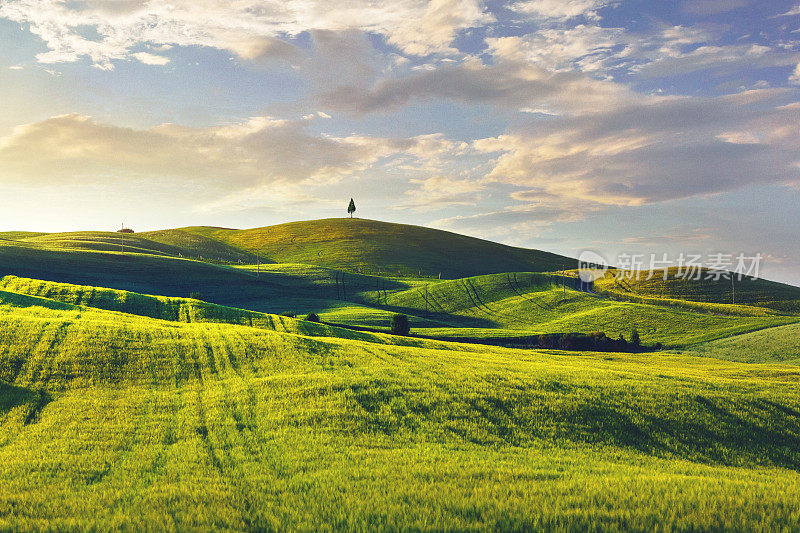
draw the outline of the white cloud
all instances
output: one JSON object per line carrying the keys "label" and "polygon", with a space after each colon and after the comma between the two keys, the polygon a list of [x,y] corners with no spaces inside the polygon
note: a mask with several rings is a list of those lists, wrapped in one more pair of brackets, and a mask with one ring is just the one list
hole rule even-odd
{"label": "white cloud", "polygon": [[545,195],[532,190],[530,195],[524,197],[526,204],[507,207],[499,210],[469,215],[459,215],[433,221],[428,225],[442,229],[463,232],[509,243],[531,245],[530,237],[539,237],[554,224],[584,220],[590,214],[597,211],[602,207],[595,203],[574,199],[553,199]]}
{"label": "white cloud", "polygon": [[165,65],[170,62],[169,58],[145,52],[132,53],[131,56],[138,60],[142,63],[148,65]]}
{"label": "white cloud", "polygon": [[0,174],[5,182],[32,185],[95,182],[110,179],[126,181],[140,179],[183,178],[209,189],[220,188],[227,192],[272,184],[317,185],[332,182],[366,169],[384,158],[401,157],[421,160],[438,157],[440,151],[450,149],[452,145],[443,138],[434,143],[430,138],[397,139],[359,136],[340,137],[312,134],[308,128],[309,120],[290,121],[260,116],[234,125],[196,128],[165,124],[144,131],[99,123],[85,116],[72,114],[54,117],[45,121],[16,127],[10,135],[0,140]]}
{"label": "white cloud", "polygon": [[[44,41],[49,50],[38,55],[39,61],[45,63],[70,62],[86,56],[99,68],[112,69],[114,61],[130,56],[133,48],[141,43],[153,46],[205,46],[228,50],[246,59],[272,56],[291,59],[298,51],[282,39],[315,30],[345,31],[356,30],[380,34],[408,54],[450,53],[452,41],[459,31],[493,20],[477,0],[398,0],[392,3],[354,0],[345,4],[328,0],[267,0],[242,2],[181,0],[84,0],[80,2],[64,2],[60,0],[6,0],[0,6],[0,17],[25,24]],[[97,35],[85,36],[86,28],[91,28]]]}
{"label": "white cloud", "polygon": [[355,113],[365,113],[401,107],[416,99],[424,100],[438,98],[462,101],[471,104],[489,104],[520,109],[548,109],[552,112],[575,114],[594,113],[601,109],[614,107],[637,97],[621,85],[594,79],[576,72],[554,72],[539,66],[525,58],[526,45],[519,37],[488,39],[494,62],[487,64],[477,58],[470,58],[458,63],[447,63],[431,70],[422,70],[400,78],[383,78],[369,88],[349,86],[338,87],[321,95],[322,102],[329,107]]}
{"label": "white cloud", "polygon": [[788,11],[784,13],[777,15],[777,17],[788,16],[793,16],[800,15],[800,4],[798,4],[798,5],[792,8]]}
{"label": "white cloud", "polygon": [[633,69],[642,76],[653,77],[674,76],[714,68],[760,68],[793,65],[799,60],[800,54],[793,52],[779,52],[765,46],[755,45],[729,45],[727,46],[701,46],[688,53],[662,57]]}
{"label": "white cloud", "polygon": [[566,20],[580,16],[583,16],[590,19],[598,19],[597,10],[613,3],[607,0],[523,0],[512,5],[511,9],[517,12],[532,15],[537,18],[548,19]]}
{"label": "white cloud", "polygon": [[717,98],[657,98],[589,116],[562,117],[532,122],[527,126],[501,136],[474,141],[473,149],[496,157],[494,165],[484,180],[534,189],[565,201],[579,200],[609,205],[636,205],[728,191],[756,183],[788,183],[798,179],[798,169],[793,167],[798,146],[800,107],[778,105],[788,97],[785,91],[764,90]]}
{"label": "white cloud", "polygon": [[485,186],[478,181],[467,179],[461,179],[443,175],[434,175],[423,179],[411,179],[410,183],[417,187],[406,192],[407,201],[397,206],[397,209],[410,209],[423,210],[462,205],[476,205],[479,199],[479,193]]}
{"label": "white cloud", "polygon": [[545,28],[517,41],[517,46],[527,60],[537,65],[550,70],[580,70],[586,72],[596,72],[606,59],[624,57],[630,53],[630,37],[626,36],[622,28],[610,28],[582,24],[571,28]]}
{"label": "white cloud", "polygon": [[16,65],[9,66],[9,69],[12,70],[23,70],[24,68],[23,66],[17,65]]}
{"label": "white cloud", "polygon": [[790,82],[796,84],[800,84],[800,64],[798,64],[789,79]]}
{"label": "white cloud", "polygon": [[389,42],[396,45],[408,54],[417,55],[425,55],[435,52],[450,51],[455,52],[450,46],[458,31],[472,27],[486,24],[493,21],[494,17],[484,11],[479,0],[431,0],[419,19],[408,19],[396,28],[388,31]]}
{"label": "white cloud", "polygon": [[570,27],[559,25],[541,28],[516,40],[517,51],[527,60],[545,69],[556,71],[578,71],[600,78],[610,79],[620,70],[641,78],[665,77],[712,69],[761,68],[796,64],[800,54],[791,50],[751,44],[713,45],[720,32],[719,27],[706,25],[690,26],[657,26],[656,30],[647,34],[633,33],[620,27],[605,27],[594,24],[580,24]]}

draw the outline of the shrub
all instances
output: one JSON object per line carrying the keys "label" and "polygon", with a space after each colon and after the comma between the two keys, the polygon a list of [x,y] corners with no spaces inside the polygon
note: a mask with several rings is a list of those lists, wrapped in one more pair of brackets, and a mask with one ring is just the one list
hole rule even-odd
{"label": "shrub", "polygon": [[635,348],[639,348],[641,346],[641,342],[640,337],[638,330],[634,328],[631,334],[631,343]]}
{"label": "shrub", "polygon": [[319,317],[316,313],[312,312],[306,315],[305,320],[311,322],[320,322],[320,318]]}
{"label": "shrub", "polygon": [[201,295],[199,291],[192,291],[189,296],[189,298],[193,299],[202,300]]}
{"label": "shrub", "polygon": [[392,334],[399,335],[407,335],[410,331],[410,324],[407,315],[403,314],[394,314],[392,318],[391,325],[391,330]]}

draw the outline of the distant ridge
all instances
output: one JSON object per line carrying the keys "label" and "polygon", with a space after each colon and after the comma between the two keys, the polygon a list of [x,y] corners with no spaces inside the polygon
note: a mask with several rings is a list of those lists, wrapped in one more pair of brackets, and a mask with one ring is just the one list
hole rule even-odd
{"label": "distant ridge", "polygon": [[418,275],[451,278],[514,271],[546,272],[575,267],[576,259],[544,251],[514,247],[446,231],[418,226],[363,219],[333,218],[289,223],[255,229],[237,230],[207,227],[186,227],[179,230],[220,241],[231,247],[253,254],[259,252],[264,261],[277,262],[308,263],[327,267],[354,270],[361,269],[362,273],[410,276]]}

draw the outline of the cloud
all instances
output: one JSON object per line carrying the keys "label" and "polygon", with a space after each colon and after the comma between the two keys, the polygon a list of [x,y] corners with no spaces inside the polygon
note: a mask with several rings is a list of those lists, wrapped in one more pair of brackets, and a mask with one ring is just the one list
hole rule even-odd
{"label": "cloud", "polygon": [[406,192],[407,201],[397,206],[397,209],[408,209],[423,210],[462,205],[476,205],[479,199],[479,193],[485,186],[476,181],[467,179],[459,179],[441,175],[435,175],[424,179],[411,179],[410,183],[418,186]]}
{"label": "cloud", "polygon": [[23,66],[17,65],[14,65],[7,67],[11,70],[23,70],[24,68]]}
{"label": "cloud", "polygon": [[432,221],[429,226],[447,230],[463,232],[509,243],[524,241],[530,246],[530,237],[539,237],[554,224],[580,221],[599,209],[598,204],[577,200],[564,201],[551,199],[546,195],[539,199],[532,198],[524,205],[510,206],[499,210],[469,215],[459,215]]}
{"label": "cloud", "polygon": [[37,186],[90,183],[118,180],[181,178],[209,190],[223,189],[227,192],[268,185],[318,185],[332,182],[366,169],[382,159],[396,157],[419,159],[437,157],[439,151],[448,149],[450,145],[443,139],[436,143],[427,138],[396,139],[360,136],[338,137],[311,133],[308,125],[312,119],[291,121],[259,116],[233,125],[196,128],[165,124],[144,131],[99,123],[86,116],[70,114],[16,127],[10,135],[0,140],[0,174],[5,182]]}
{"label": "cloud", "polygon": [[709,241],[719,234],[719,229],[715,228],[695,227],[688,225],[681,225],[673,227],[669,233],[662,234],[642,235],[631,237],[622,238],[619,242],[626,244],[645,246],[661,246],[671,244],[680,244]]}
{"label": "cloud", "polygon": [[137,45],[206,46],[230,51],[246,59],[273,57],[296,61],[299,50],[286,41],[302,33],[317,30],[341,31],[356,30],[381,35],[407,54],[452,53],[451,43],[459,31],[493,20],[477,0],[400,0],[390,3],[367,0],[353,0],[345,4],[328,0],[267,0],[242,2],[179,0],[83,0],[79,2],[66,2],[59,0],[6,0],[0,4],[0,17],[27,25],[32,33],[40,37],[49,50],[38,55],[38,61],[45,63],[71,62],[86,56],[99,68],[112,69],[114,61],[128,57]]}
{"label": "cloud", "polygon": [[619,72],[635,75],[638,79],[673,76],[713,69],[741,69],[775,67],[796,64],[800,55],[793,51],[753,44],[735,44],[713,45],[723,32],[719,27],[712,25],[679,26],[658,25],[649,33],[635,33],[619,27],[606,27],[593,24],[579,24],[571,27],[559,26],[541,28],[530,34],[517,39],[517,49],[526,60],[547,70],[584,72],[596,78],[611,79]]}
{"label": "cloud", "polygon": [[422,56],[435,52],[457,52],[450,46],[458,31],[477,26],[481,26],[494,21],[494,17],[482,9],[480,1],[472,0],[431,0],[419,19],[408,19],[394,29],[389,31],[389,42],[396,45],[407,54]]}
{"label": "cloud", "polygon": [[800,4],[798,4],[798,5],[792,8],[788,11],[787,12],[776,15],[776,17],[791,16],[793,16],[800,15]]}
{"label": "cloud", "polygon": [[528,61],[524,52],[526,43],[516,36],[488,40],[494,61],[489,65],[477,58],[469,58],[459,63],[445,64],[431,70],[420,70],[403,77],[382,78],[370,87],[341,86],[319,95],[323,104],[333,109],[339,109],[355,114],[389,110],[403,106],[414,100],[427,100],[437,98],[461,101],[471,104],[487,104],[515,108],[549,108],[557,112],[572,113],[591,113],[603,107],[612,107],[635,96],[621,85],[594,79],[576,72],[553,72]]}
{"label": "cloud", "polygon": [[633,69],[640,75],[646,77],[657,77],[674,76],[714,68],[724,68],[728,69],[743,68],[761,68],[794,65],[800,58],[800,54],[795,52],[777,52],[767,46],[753,45],[730,45],[728,46],[701,46],[685,54],[679,54],[669,57],[662,57]]}
{"label": "cloud", "polygon": [[795,68],[789,79],[790,83],[796,84],[800,84],[800,62]]}
{"label": "cloud", "polygon": [[511,9],[519,13],[528,14],[540,19],[554,19],[564,21],[581,16],[594,20],[599,19],[596,11],[613,3],[606,0],[525,0],[512,4]]}
{"label": "cloud", "polygon": [[166,57],[153,54],[145,52],[132,53],[131,56],[138,60],[142,63],[148,65],[165,65],[169,63],[170,59]]}
{"label": "cloud", "polygon": [[540,30],[520,41],[520,48],[528,61],[550,70],[580,70],[586,72],[597,71],[607,59],[623,57],[630,53],[630,37],[626,36],[622,28],[610,28],[582,24],[571,28],[549,28]]}
{"label": "cloud", "polygon": [[557,117],[546,121],[536,121],[501,136],[476,140],[473,145],[474,150],[495,156],[493,167],[483,180],[488,183],[495,182],[536,189],[564,201],[578,200],[607,205],[637,205],[723,192],[758,183],[789,183],[798,178],[797,158],[800,106],[781,105],[791,94],[778,90],[762,90],[715,98],[670,97],[635,102],[625,107],[586,116]]}
{"label": "cloud", "polygon": [[747,0],[687,0],[683,2],[682,8],[684,12],[697,15],[710,15],[737,10],[750,4],[751,2]]}

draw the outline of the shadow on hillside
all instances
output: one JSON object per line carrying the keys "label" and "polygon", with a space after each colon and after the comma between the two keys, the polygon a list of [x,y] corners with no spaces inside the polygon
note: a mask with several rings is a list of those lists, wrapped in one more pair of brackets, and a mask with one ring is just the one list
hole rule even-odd
{"label": "shadow on hillside", "polygon": [[[306,273],[263,272],[257,277],[254,273],[224,266],[152,255],[123,255],[116,253],[67,251],[8,245],[0,247],[0,275],[11,275],[48,281],[117,289],[141,293],[177,297],[187,297],[198,291],[206,302],[262,312],[275,312],[276,306],[289,312],[293,299],[319,300],[321,307],[316,312],[324,311],[329,302],[354,303],[423,317],[421,310],[378,305],[363,298],[362,293],[386,293],[409,288],[402,282],[373,276],[339,272],[328,269],[311,269]],[[431,312],[430,319],[453,324],[483,327],[490,325],[489,321]]]}
{"label": "shadow on hillside", "polygon": [[22,407],[22,424],[27,425],[37,421],[43,409],[53,398],[46,392],[15,386],[0,382],[0,415],[4,415],[17,408]]}
{"label": "shadow on hillside", "polygon": [[77,307],[71,304],[58,301],[1,290],[0,291],[0,303],[6,304],[17,308],[38,307],[44,307],[56,310],[71,310]]}
{"label": "shadow on hillside", "polygon": [[471,317],[448,313],[441,312],[427,311],[417,308],[384,305],[380,304],[369,304],[382,309],[394,313],[399,313],[417,317],[434,322],[438,322],[450,327],[473,328],[494,328],[498,325],[486,318]]}
{"label": "shadow on hillside", "polygon": [[[626,413],[614,406],[598,405],[585,406],[577,415],[588,423],[598,437],[598,441],[633,448],[646,453],[665,457],[676,456],[695,461],[736,466],[742,460],[757,464],[770,464],[784,468],[800,471],[800,418],[796,410],[767,400],[709,398],[698,394],[693,399],[696,407],[683,406],[687,413],[676,407],[675,414]],[[589,442],[596,442],[587,434]]]}
{"label": "shadow on hillside", "polygon": [[348,430],[421,435],[428,429],[436,433],[443,427],[460,439],[482,445],[492,445],[501,442],[514,446],[528,446],[544,440],[556,443],[568,441],[593,445],[611,445],[665,458],[680,458],[701,463],[729,465],[770,465],[800,471],[800,411],[795,407],[769,399],[738,396],[710,397],[697,394],[656,393],[636,399],[612,389],[601,392],[573,383],[555,381],[529,384],[512,381],[496,376],[488,376],[485,380],[469,381],[461,391],[429,384],[413,387],[388,380],[379,380],[346,386],[346,392],[363,410],[353,414],[354,425]]}

